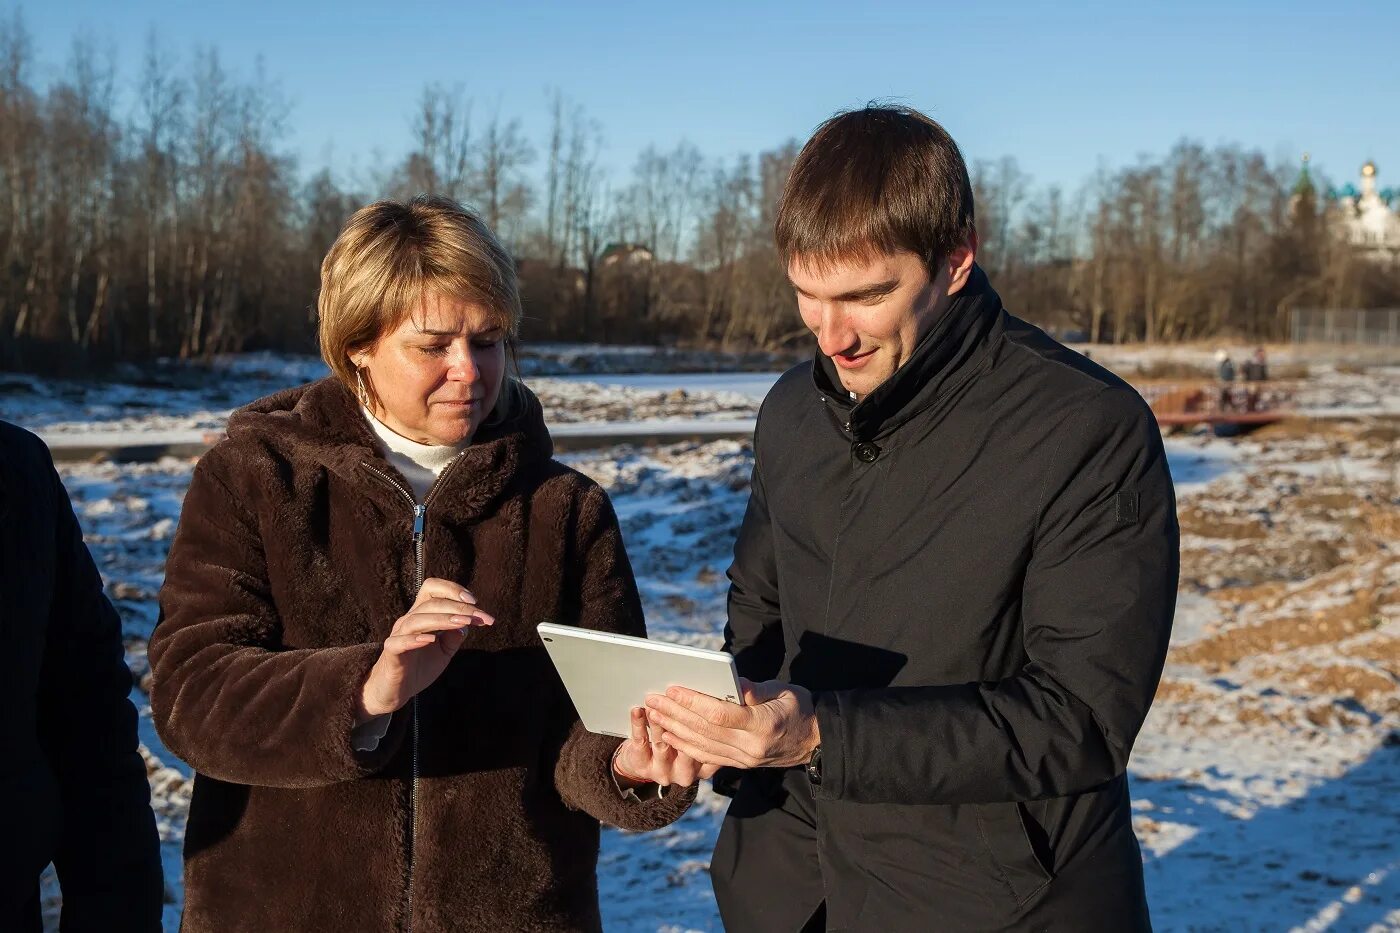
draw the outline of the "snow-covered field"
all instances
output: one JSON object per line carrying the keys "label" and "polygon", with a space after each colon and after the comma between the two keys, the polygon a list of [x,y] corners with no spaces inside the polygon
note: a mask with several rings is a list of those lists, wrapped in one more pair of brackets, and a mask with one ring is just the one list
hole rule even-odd
{"label": "snow-covered field", "polygon": [[[72,381],[0,372],[0,415],[59,443],[98,433],[135,439],[221,431],[231,410],[257,397],[328,374],[319,358],[258,353],[217,359],[201,367],[166,365],[129,370],[120,381]],[[550,424],[602,422],[729,422],[751,419],[781,370],[734,372],[618,372],[626,366],[666,359],[665,352],[649,357],[638,348],[566,350],[546,344],[546,353],[521,359],[519,368],[541,399]],[[1295,401],[1301,413],[1325,417],[1400,414],[1400,364],[1354,364],[1341,357],[1304,362],[1295,351],[1276,350],[1271,358],[1274,375],[1296,381]],[[1157,378],[1209,378],[1212,368],[1210,350],[1193,347],[1151,348],[1092,347],[1094,359],[1132,380]],[[566,374],[587,365],[598,371],[590,375]],[[697,351],[687,351],[686,360],[699,367]]]}
{"label": "snow-covered field", "polygon": [[[135,439],[176,432],[221,432],[232,410],[258,397],[328,375],[328,370],[318,358],[254,354],[247,357],[219,358],[207,367],[157,367],[127,381],[81,381],[46,379],[20,374],[0,373],[0,416],[36,432],[53,442],[95,434],[123,434]],[[526,376],[527,384],[540,396],[549,423],[665,421],[726,421],[751,418],[776,375],[688,376],[619,376],[606,383],[565,376]]]}
{"label": "snow-covered field", "polygon": [[[1155,926],[1161,930],[1400,930],[1400,494],[1400,369],[1312,366],[1315,406],[1354,417],[1278,424],[1235,442],[1194,433],[1169,438],[1169,453],[1181,500],[1183,571],[1177,623],[1166,676],[1130,766]],[[563,459],[602,482],[614,497],[655,636],[716,646],[724,618],[725,569],[745,501],[752,453],[745,442],[723,441],[573,452]],[[65,463],[60,468],[125,626],[132,669],[141,676],[164,560],[193,462],[170,458],[149,464]],[[134,434],[180,426],[218,431],[228,410],[255,395],[317,375],[319,363],[271,357],[226,362],[227,371],[176,386],[88,387],[0,374],[0,415],[51,435],[77,434],[116,422]],[[705,869],[726,801],[707,793],[677,825],[647,836],[606,832],[600,874],[607,927],[619,931],[719,930]],[[757,404],[751,375],[698,387],[679,376],[671,389],[649,381],[610,385],[531,377],[553,422],[752,417]],[[189,790],[189,770],[165,751],[143,715],[142,732],[166,856],[168,883],[167,929],[175,930],[180,904],[179,847]]]}

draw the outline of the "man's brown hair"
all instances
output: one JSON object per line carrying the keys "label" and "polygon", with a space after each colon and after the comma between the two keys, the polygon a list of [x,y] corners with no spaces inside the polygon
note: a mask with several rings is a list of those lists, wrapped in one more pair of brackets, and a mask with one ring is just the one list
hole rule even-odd
{"label": "man's brown hair", "polygon": [[821,267],[838,261],[866,259],[905,250],[918,254],[933,274],[936,265],[970,238],[975,229],[972,187],[963,157],[950,135],[938,123],[912,108],[872,104],[862,109],[839,113],[823,123],[799,153],[781,195],[775,225],[775,241],[785,267],[795,259]]}

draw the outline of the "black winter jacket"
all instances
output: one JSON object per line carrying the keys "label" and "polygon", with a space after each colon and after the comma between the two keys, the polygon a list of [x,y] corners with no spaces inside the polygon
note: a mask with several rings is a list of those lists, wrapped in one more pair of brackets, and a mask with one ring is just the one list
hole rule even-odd
{"label": "black winter jacket", "polygon": [[796,846],[788,867],[818,875],[829,928],[888,931],[1009,929],[1128,930],[1148,928],[1139,849],[1133,833],[1125,770],[1131,749],[1155,692],[1168,645],[1178,574],[1178,532],[1172,483],[1155,419],[1138,394],[1116,376],[1005,312],[981,270],[977,271],[905,365],[868,397],[853,405],[825,356],[784,374],[759,413],[752,492],[732,565],[727,646],[749,679],[783,678],[814,690],[822,741],[822,777],[813,799],[791,801],[809,786],[770,774],[745,779],[727,821],[712,871],[728,929],[779,929],[748,910],[775,882],[751,857],[799,811],[813,813],[809,844]]}
{"label": "black winter jacket", "polygon": [[0,765],[0,931],[38,931],[38,877],[51,860],[57,868],[63,899],[63,931],[159,931],[163,888],[160,857],[144,762],[137,751],[136,712],[128,697],[133,681],[125,663],[119,619],[108,600],[63,486],[40,439],[14,426],[0,421],[0,662],[0,733],[6,745]]}

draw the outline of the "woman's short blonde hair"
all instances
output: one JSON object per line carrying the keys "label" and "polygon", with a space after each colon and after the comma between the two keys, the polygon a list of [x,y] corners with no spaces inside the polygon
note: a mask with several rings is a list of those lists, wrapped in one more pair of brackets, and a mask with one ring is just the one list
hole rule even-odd
{"label": "woman's short blonde hair", "polygon": [[422,306],[429,294],[483,305],[497,318],[493,323],[506,331],[508,343],[514,340],[522,313],[514,261],[480,218],[456,202],[440,196],[417,196],[406,202],[382,200],[363,207],[350,217],[323,261],[317,305],[320,352],[333,373],[354,391],[358,384],[350,353],[372,346]]}

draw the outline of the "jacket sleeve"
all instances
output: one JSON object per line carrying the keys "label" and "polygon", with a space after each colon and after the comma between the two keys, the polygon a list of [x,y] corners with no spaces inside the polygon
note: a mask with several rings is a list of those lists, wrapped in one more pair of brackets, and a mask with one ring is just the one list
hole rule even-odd
{"label": "jacket sleeve", "polygon": [[56,522],[54,588],[40,679],[38,730],[40,743],[55,775],[63,806],[63,829],[54,861],[63,893],[62,929],[160,930],[164,887],[160,854],[144,759],[138,751],[137,712],[128,698],[133,680],[125,661],[120,620],[103,592],[101,578],[86,546],[69,498],[50,462],[45,464],[48,476],[39,478],[51,491]]}
{"label": "jacket sleeve", "polygon": [[292,788],[316,787],[366,776],[384,767],[402,742],[402,717],[395,717],[388,736],[374,752],[358,753],[351,747],[357,695],[381,650],[379,643],[295,650],[283,648],[279,615],[273,599],[260,535],[249,504],[236,494],[220,474],[220,448],[214,448],[196,467],[166,564],[166,578],[160,594],[160,619],[148,646],[153,678],[151,698],[154,724],[168,747],[197,771],[226,782]]}
{"label": "jacket sleeve", "polygon": [[[586,731],[565,694],[564,703],[567,719],[562,731],[565,736],[554,769],[555,786],[566,806],[589,813],[599,821],[631,831],[647,831],[668,825],[685,813],[695,798],[696,788],[671,787],[663,796],[650,799],[627,799],[620,793],[611,768],[612,756],[622,740]],[[585,628],[644,637],[646,633],[640,599],[612,505],[603,489],[593,486],[587,491],[580,506],[577,531],[582,570],[578,625]]]}
{"label": "jacket sleeve", "polygon": [[728,619],[724,633],[724,649],[735,657],[736,667],[740,675],[754,682],[769,680],[777,676],[783,663],[785,648],[781,626],[776,561],[773,548],[772,530],[756,445],[750,496],[735,545],[734,559],[729,569]]}
{"label": "jacket sleeve", "polygon": [[1016,675],[999,682],[830,692],[815,698],[824,756],[820,797],[861,802],[930,804],[1020,801],[1070,794],[1097,786],[1122,773],[1156,690],[1168,646],[1179,569],[1179,536],[1172,483],[1159,432],[1145,404],[1130,390],[1106,389],[1069,419],[1058,451],[1051,455],[1022,592],[1025,664]]}

